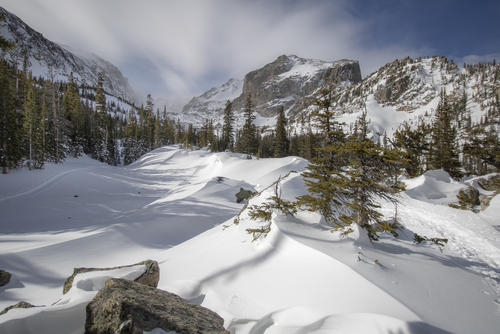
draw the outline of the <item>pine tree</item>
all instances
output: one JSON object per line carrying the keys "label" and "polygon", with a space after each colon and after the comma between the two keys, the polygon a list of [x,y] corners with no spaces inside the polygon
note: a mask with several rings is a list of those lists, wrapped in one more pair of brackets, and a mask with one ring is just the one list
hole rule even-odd
{"label": "pine tree", "polygon": [[70,72],[69,80],[66,85],[66,88],[63,99],[63,105],[65,117],[67,121],[66,127],[66,136],[70,152],[74,157],[78,157],[82,152],[83,137],[82,135],[83,123],[82,104],[79,95],[78,88],[74,81],[73,74]]}
{"label": "pine tree", "polygon": [[303,174],[309,194],[298,197],[298,204],[306,208],[311,211],[318,211],[327,223],[339,227],[343,226],[338,221],[343,205],[343,197],[341,184],[344,178],[344,174],[342,168],[345,164],[343,158],[337,153],[339,149],[345,142],[345,135],[333,109],[331,91],[327,89],[322,89],[320,98],[315,101],[316,108],[313,112],[312,115],[321,134],[321,139],[320,146],[316,148],[316,156],[311,161],[306,170]]}
{"label": "pine tree", "polygon": [[429,126],[422,122],[418,125],[416,129],[412,129],[410,125],[406,122],[395,132],[393,144],[398,149],[404,151],[405,167],[408,176],[413,177],[421,175],[425,171],[424,160],[425,156],[428,154],[429,148],[429,144],[427,138],[430,132]]}
{"label": "pine tree", "polygon": [[438,105],[432,131],[432,141],[429,154],[430,158],[429,158],[431,167],[435,169],[442,169],[449,173],[452,177],[457,178],[461,176],[459,169],[460,165],[458,157],[458,151],[456,145],[456,130],[452,124],[452,110],[445,92],[444,89],[441,93],[441,99]]}
{"label": "pine tree", "polygon": [[255,117],[253,109],[253,106],[250,95],[248,95],[244,111],[245,122],[242,129],[240,138],[239,142],[237,146],[240,153],[245,153],[249,156],[257,153],[258,147],[257,129],[254,123]]}
{"label": "pine tree", "polygon": [[2,173],[6,174],[9,168],[13,168],[18,165],[22,157],[21,143],[22,133],[21,123],[15,108],[15,104],[13,88],[9,76],[10,72],[6,61],[0,59],[0,164],[2,168]]}
{"label": "pine tree", "polygon": [[106,162],[109,161],[110,152],[108,150],[111,146],[109,136],[109,132],[108,117],[106,99],[104,88],[104,82],[102,73],[99,73],[96,85],[95,92],[95,105],[96,113],[95,117],[96,121],[95,128],[95,136],[94,143],[95,141],[93,157],[102,162]]}
{"label": "pine tree", "polygon": [[286,120],[283,107],[280,108],[277,119],[274,141],[274,157],[285,157],[288,152],[288,140],[286,130]]}
{"label": "pine tree", "polygon": [[392,190],[382,183],[399,170],[399,162],[395,151],[390,151],[376,144],[368,138],[368,122],[365,109],[358,121],[358,132],[353,134],[345,144],[338,149],[338,153],[346,158],[348,167],[344,169],[344,177],[334,180],[344,196],[344,204],[348,209],[339,218],[338,224],[344,228],[354,223],[366,230],[371,240],[377,240],[377,230],[388,230],[396,236],[396,223],[384,222],[382,214],[377,210],[379,206],[377,200],[384,199],[397,203]]}
{"label": "pine tree", "polygon": [[26,98],[24,106],[24,120],[23,125],[26,141],[26,150],[28,153],[28,169],[36,168],[38,169],[43,167],[45,161],[44,154],[42,132],[42,127],[45,123],[45,120],[42,120],[39,110],[37,95],[37,91],[34,86],[33,80],[31,74],[30,74],[27,81],[27,89]]}
{"label": "pine tree", "polygon": [[223,151],[228,150],[232,151],[234,148],[234,140],[233,127],[234,117],[232,109],[232,103],[228,100],[225,107],[224,112],[224,117],[223,122],[222,133],[221,148]]}

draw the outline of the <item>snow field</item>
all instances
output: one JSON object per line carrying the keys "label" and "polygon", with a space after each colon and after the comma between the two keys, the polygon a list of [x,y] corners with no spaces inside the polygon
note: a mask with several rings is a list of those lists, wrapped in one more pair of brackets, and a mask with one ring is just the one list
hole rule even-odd
{"label": "snow field", "polygon": [[[465,185],[453,182],[440,171],[430,172],[419,178],[406,181],[408,190],[401,195],[398,215],[405,228],[398,239],[383,235],[379,242],[370,243],[362,231],[358,230],[344,238],[323,224],[318,214],[300,210],[294,218],[274,211],[269,236],[254,242],[245,229],[262,226],[262,222],[250,221],[247,209],[241,213],[238,226],[232,221],[244,205],[235,203],[235,194],[242,188],[261,191],[249,204],[260,204],[274,194],[274,187],[267,187],[280,176],[290,175],[280,181],[282,198],[292,200],[306,191],[300,173],[308,162],[296,157],[273,159],[247,160],[245,155],[182,150],[177,147],[165,147],[154,151],[128,167],[109,167],[86,158],[69,160],[62,165],[48,165],[45,170],[30,172],[23,170],[0,176],[0,267],[14,274],[11,282],[0,289],[0,308],[25,300],[36,305],[55,305],[31,309],[13,310],[0,317],[0,332],[25,333],[83,333],[84,306],[108,277],[135,277],[144,269],[77,276],[73,289],[62,297],[62,284],[75,267],[109,267],[134,263],[147,259],[158,260],[160,267],[159,287],[213,310],[224,318],[226,327],[233,333],[443,333],[493,333],[500,325],[498,292],[500,253],[498,222],[500,201],[494,197],[488,209],[478,214],[450,208],[447,202]],[[443,250],[430,243],[415,245],[412,240],[414,232],[430,237],[445,237],[450,240]],[[393,206],[382,202],[382,212],[390,218],[393,214]]]}

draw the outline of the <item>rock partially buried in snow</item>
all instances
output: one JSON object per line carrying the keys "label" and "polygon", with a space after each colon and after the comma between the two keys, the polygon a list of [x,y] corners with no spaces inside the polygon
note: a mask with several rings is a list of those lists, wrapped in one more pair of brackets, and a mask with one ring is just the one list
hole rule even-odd
{"label": "rock partially buried in snow", "polygon": [[6,313],[10,310],[16,308],[27,308],[38,307],[36,306],[24,301],[21,301],[16,304],[9,306],[3,309],[0,313],[0,315],[2,315]]}
{"label": "rock partially buried in snow", "polygon": [[111,278],[107,280],[104,288],[99,291],[92,301],[87,305],[86,312],[85,334],[103,334],[108,333],[131,334],[141,334],[145,331],[151,331],[155,329],[161,329],[167,332],[172,331],[185,334],[228,334],[223,325],[224,321],[219,315],[205,308],[187,301],[174,294],[131,281]]}
{"label": "rock partially buried in snow", "polygon": [[72,275],[66,279],[63,288],[63,294],[66,294],[71,288],[75,277],[79,274],[88,272],[99,271],[106,271],[124,268],[140,265],[146,265],[146,270],[141,276],[134,280],[136,282],[150,286],[156,289],[159,279],[159,267],[157,262],[152,260],[147,260],[135,264],[123,266],[114,267],[110,268],[74,268],[74,271]]}
{"label": "rock partially buried in snow", "polygon": [[0,286],[3,286],[9,283],[11,276],[12,275],[8,272],[0,269]]}

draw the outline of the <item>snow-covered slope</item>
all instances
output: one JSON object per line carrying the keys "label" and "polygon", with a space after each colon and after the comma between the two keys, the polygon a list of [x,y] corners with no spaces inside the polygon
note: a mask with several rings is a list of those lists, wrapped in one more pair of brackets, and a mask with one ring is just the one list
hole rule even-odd
{"label": "snow-covered slope", "polygon": [[[413,59],[408,57],[387,64],[365,78],[360,83],[347,86],[339,86],[334,88],[334,99],[340,120],[350,124],[356,120],[366,107],[368,118],[372,121],[371,128],[382,135],[385,131],[390,137],[403,121],[416,125],[421,120],[428,124],[432,122],[433,116],[440,99],[440,94],[443,90],[449,98],[450,103],[461,103],[461,98],[466,98],[466,112],[457,116],[457,124],[459,128],[465,126],[469,117],[472,124],[479,124],[489,114],[499,113],[498,97],[500,93],[500,66],[491,64],[478,64],[461,68],[443,57],[421,58]],[[314,107],[308,107],[297,115],[297,119],[311,111]],[[490,116],[490,122],[498,124],[499,120]]]}
{"label": "snow-covered slope", "polygon": [[[45,307],[12,310],[0,317],[0,332],[27,333],[83,333],[85,305],[106,276],[136,277],[141,268],[78,278],[84,281],[69,295],[62,296],[62,284],[74,267],[109,267],[135,263],[150,258],[160,263],[160,287],[214,310],[224,318],[226,327],[233,333],[276,334],[305,333],[495,333],[499,327],[500,233],[498,229],[500,202],[496,196],[487,210],[477,214],[448,207],[446,201],[464,185],[455,183],[442,170],[428,173],[419,178],[407,181],[408,190],[401,195],[398,216],[405,228],[398,239],[383,235],[379,242],[371,243],[359,230],[344,239],[322,224],[319,215],[301,211],[294,217],[273,213],[270,235],[254,242],[245,229],[262,226],[262,222],[249,220],[247,209],[240,214],[238,226],[234,224],[234,218],[244,206],[235,202],[235,194],[242,188],[261,191],[249,204],[260,204],[274,193],[274,187],[269,187],[278,177],[288,175],[279,184],[283,199],[292,199],[306,191],[300,173],[308,162],[298,157],[247,160],[245,155],[182,150],[175,147],[166,147],[153,151],[128,167],[110,167],[86,158],[68,160],[62,165],[49,165],[42,171],[17,170],[7,175],[0,175],[0,268],[12,273],[12,281],[0,289],[0,309],[22,300]],[[412,240],[414,232],[424,236],[449,238],[448,245],[442,249],[430,243],[415,244]],[[388,203],[381,203],[384,215],[393,216],[393,206]]]}
{"label": "snow-covered slope", "polygon": [[200,96],[192,98],[182,109],[181,113],[174,113],[175,117],[180,119],[184,122],[200,126],[204,119],[212,119],[214,118],[218,120],[222,119],[225,105],[228,100],[232,101],[242,93],[243,81],[236,79],[229,79],[228,81],[220,86],[211,88]]}
{"label": "snow-covered slope", "polygon": [[105,90],[110,94],[130,102],[140,101],[139,97],[127,80],[116,66],[94,54],[67,46],[61,46],[47,39],[40,33],[34,30],[13,14],[0,7],[0,14],[5,19],[0,21],[0,34],[10,41],[14,42],[16,46],[13,50],[7,51],[6,58],[22,67],[26,56],[29,68],[35,76],[40,76],[58,81],[67,81],[69,75],[72,71],[76,82],[93,87],[96,83],[99,72],[103,74]]}

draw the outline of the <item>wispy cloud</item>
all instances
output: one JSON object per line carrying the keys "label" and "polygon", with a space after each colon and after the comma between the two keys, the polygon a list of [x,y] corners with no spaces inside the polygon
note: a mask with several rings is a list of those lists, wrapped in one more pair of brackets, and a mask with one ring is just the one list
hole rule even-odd
{"label": "wispy cloud", "polygon": [[[155,95],[187,95],[198,94],[215,84],[221,83],[230,77],[241,77],[247,72],[265,64],[282,54],[296,54],[300,56],[330,60],[348,58],[360,60],[364,76],[395,57],[426,54],[426,50],[399,45],[381,45],[377,48],[364,46],[362,37],[373,25],[351,15],[348,1],[302,1],[280,0],[275,1],[211,0],[191,1],[187,0],[151,1],[113,0],[60,1],[56,0],[0,0],[3,5],[52,40],[75,46],[96,53],[118,65],[134,84],[144,91],[151,92]],[[139,70],[145,64],[151,67],[148,72],[155,74],[150,76],[140,75]]]}

